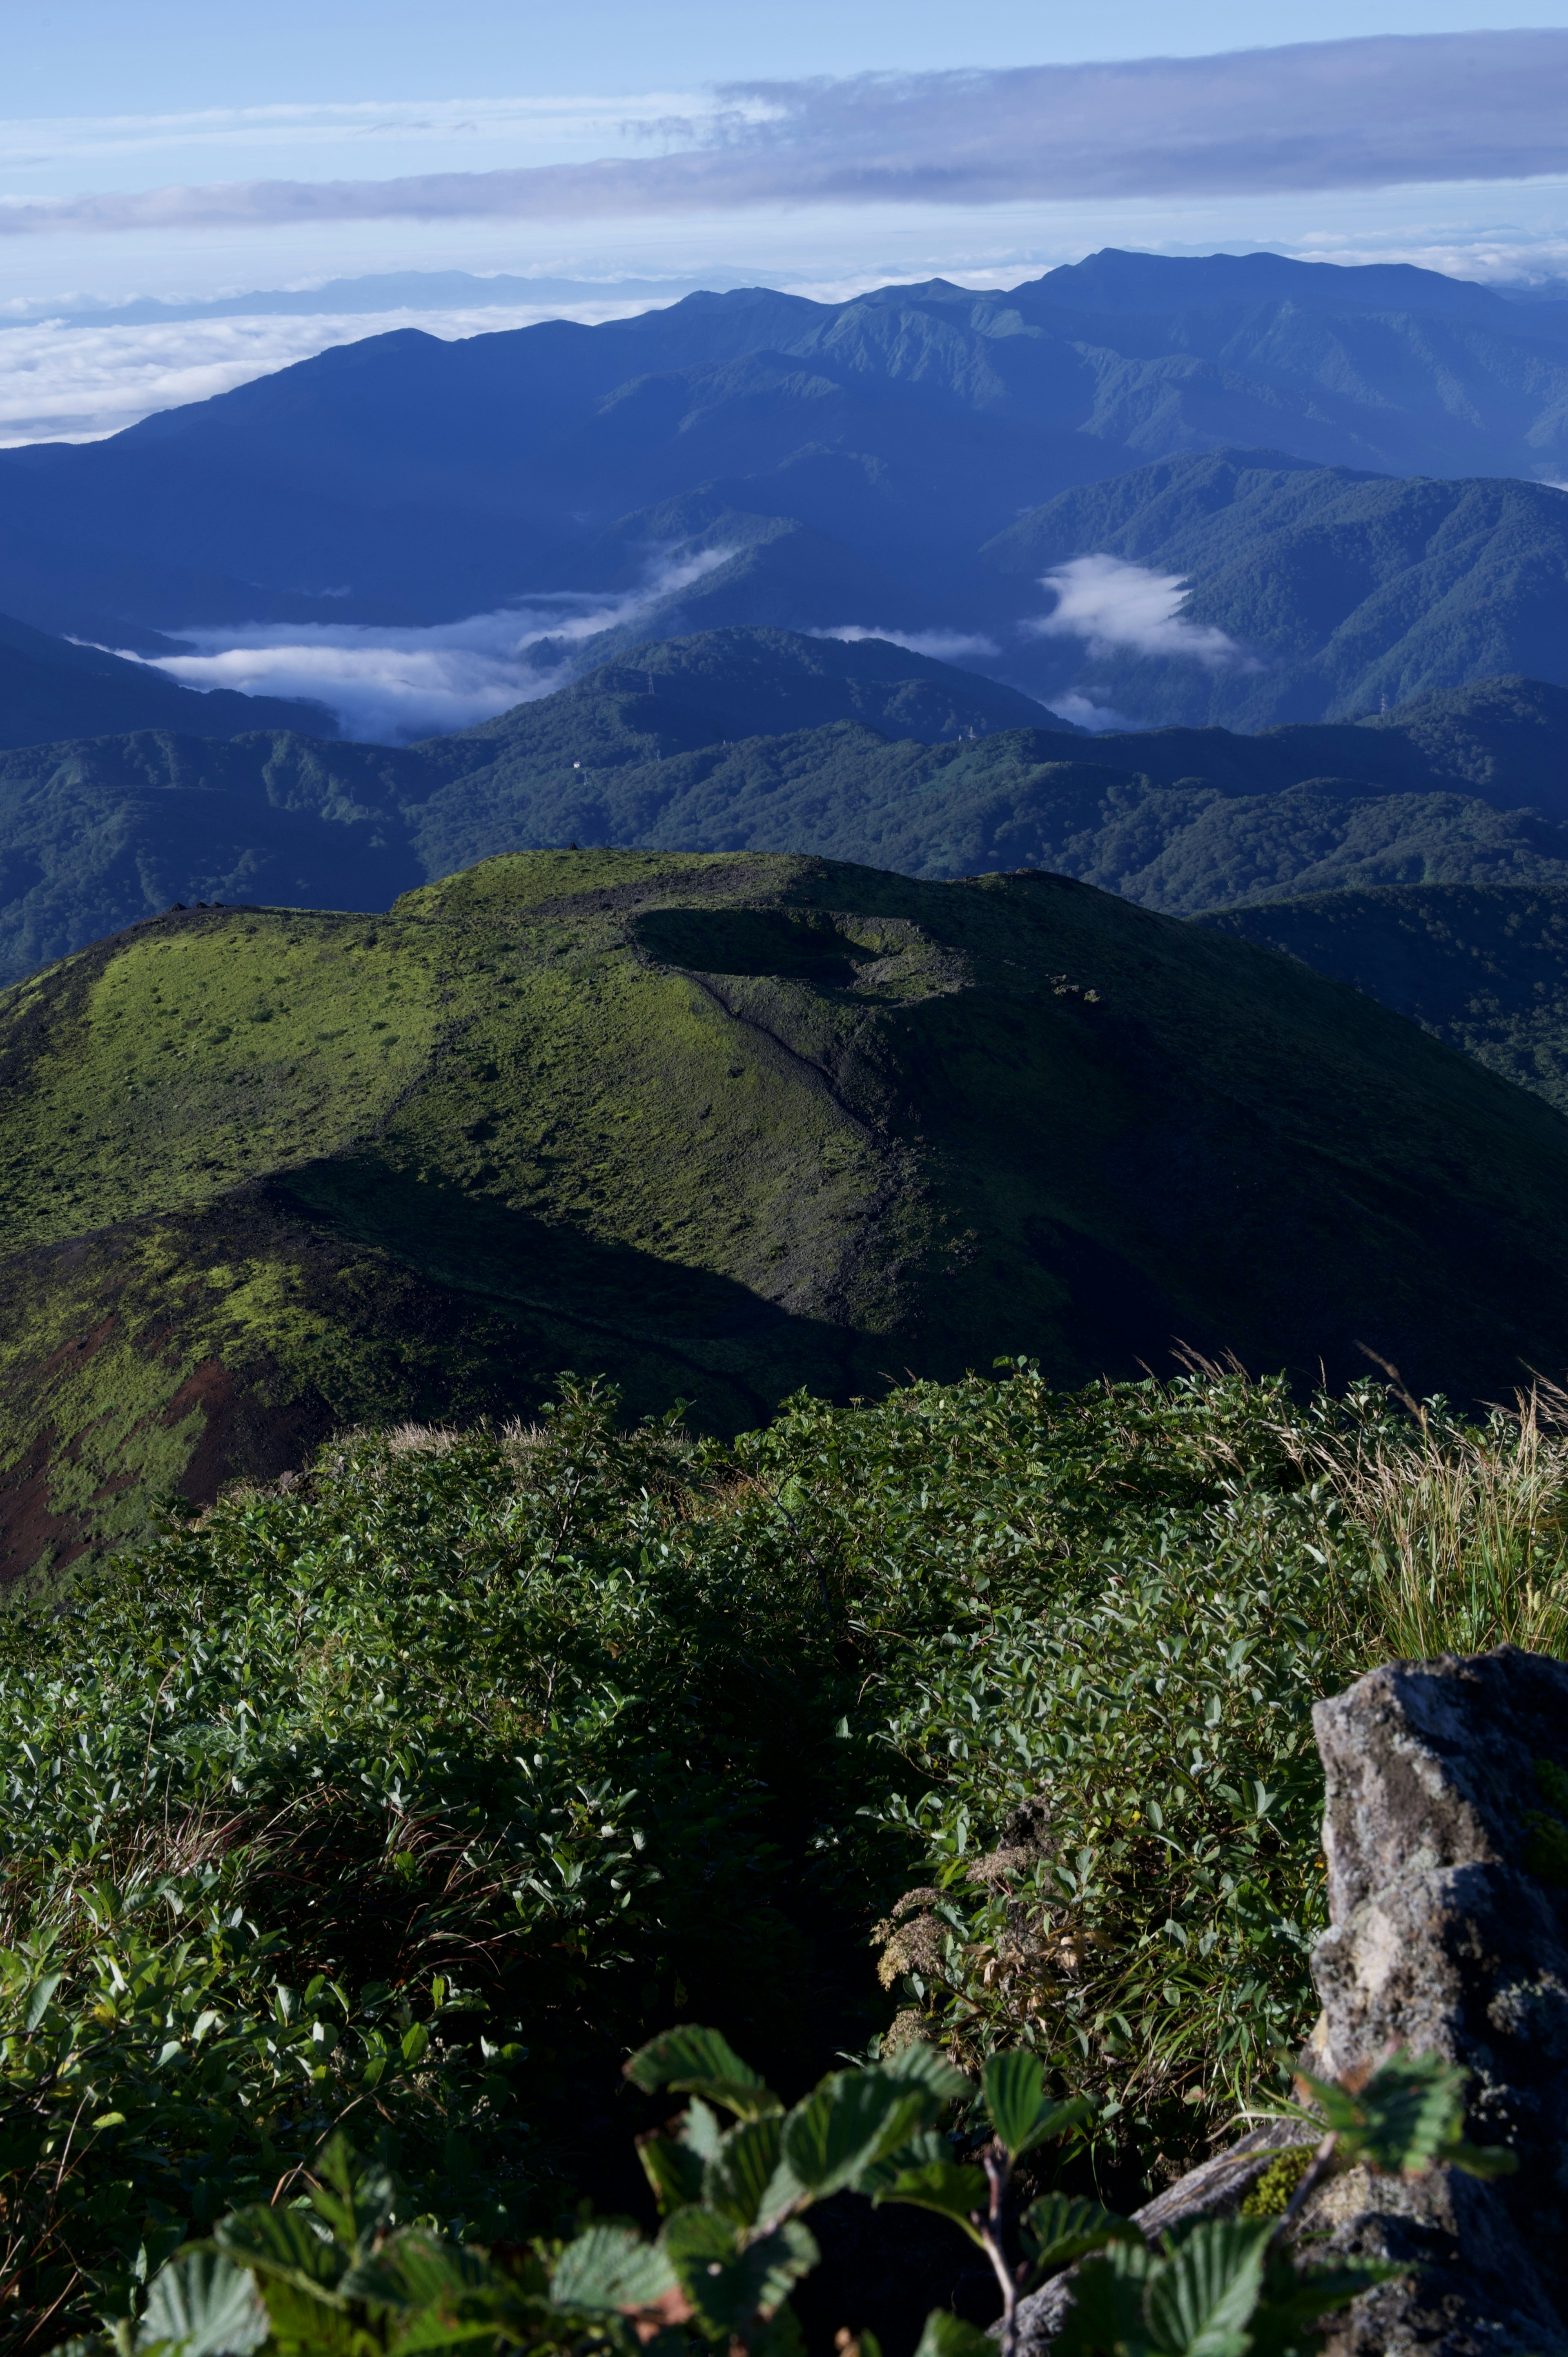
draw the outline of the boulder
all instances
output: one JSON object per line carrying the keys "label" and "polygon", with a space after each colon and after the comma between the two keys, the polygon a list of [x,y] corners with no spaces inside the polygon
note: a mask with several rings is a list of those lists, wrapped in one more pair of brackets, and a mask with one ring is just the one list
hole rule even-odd
{"label": "boulder", "polygon": [[[1484,2182],[1446,2169],[1410,2182],[1354,2169],[1323,2185],[1304,2210],[1298,2244],[1318,2257],[1352,2254],[1408,2264],[1410,2274],[1359,2298],[1328,2333],[1325,2356],[1568,2357],[1568,1665],[1506,1645],[1481,1656],[1386,1664],[1314,1711],[1326,1779],[1325,1834],[1330,1925],[1315,1950],[1312,1971],[1323,2009],[1302,2061],[1319,2079],[1369,2070],[1397,2047],[1440,2054],[1471,2073],[1466,2134],[1474,2143],[1509,2145],[1520,2159],[1516,2177]],[[1297,2127],[1258,2132],[1181,2179],[1135,2215],[1146,2233],[1237,2208],[1280,2142],[1302,2140]],[[1020,2351],[1040,2357],[1069,2310],[1071,2277],[1062,2277],[1022,2303]]]}

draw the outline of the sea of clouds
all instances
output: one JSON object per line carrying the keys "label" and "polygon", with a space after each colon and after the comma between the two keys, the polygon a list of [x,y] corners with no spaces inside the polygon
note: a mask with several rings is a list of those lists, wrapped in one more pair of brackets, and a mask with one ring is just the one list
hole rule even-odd
{"label": "sea of clouds", "polygon": [[433,627],[381,627],[345,624],[283,624],[182,630],[177,635],[193,651],[153,659],[113,649],[188,687],[313,699],[331,710],[343,735],[360,741],[400,744],[465,728],[553,691],[574,677],[583,645],[606,631],[637,620],[658,600],[682,590],[728,559],[731,550],[709,549],[680,561],[655,564],[643,586],[623,594],[564,592],[542,594],[527,602]]}

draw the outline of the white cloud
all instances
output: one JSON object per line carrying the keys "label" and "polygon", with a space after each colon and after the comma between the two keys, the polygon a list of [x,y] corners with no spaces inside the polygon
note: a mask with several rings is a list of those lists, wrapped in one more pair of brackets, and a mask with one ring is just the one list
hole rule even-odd
{"label": "white cloud", "polygon": [[658,598],[678,591],[726,561],[733,551],[712,548],[679,564],[661,564],[641,588],[618,597],[585,593],[558,593],[447,624],[421,628],[290,624],[181,630],[177,635],[198,651],[147,660],[116,649],[189,687],[316,699],[330,707],[345,735],[359,740],[396,744],[467,727],[521,703],[549,694],[565,681],[583,645],[603,631],[633,620]]}
{"label": "white cloud", "polygon": [[1054,714],[1092,733],[1135,730],[1139,724],[1111,706],[1097,705],[1079,694],[1072,693],[1057,698],[1046,706]]}
{"label": "white cloud", "polygon": [[120,430],[151,413],[209,398],[338,344],[412,326],[447,340],[568,317],[585,324],[637,315],[661,307],[644,295],[637,299],[438,310],[403,308],[380,314],[261,315],[122,327],[97,327],[61,320],[5,328],[0,334],[0,447],[48,440],[91,440]]}
{"label": "white cloud", "polygon": [[956,663],[969,658],[995,657],[1001,651],[995,642],[987,636],[940,630],[913,633],[880,627],[844,626],[811,630],[806,635],[848,642],[857,642],[868,640],[883,640],[937,661]]}
{"label": "white cloud", "polygon": [[1085,641],[1090,657],[1100,660],[1122,651],[1196,661],[1210,671],[1256,671],[1262,666],[1222,630],[1187,620],[1181,612],[1187,587],[1184,576],[1161,574],[1106,554],[1097,554],[1071,560],[1042,576],[1042,586],[1057,594],[1055,611],[1020,625],[1031,636],[1076,638]]}
{"label": "white cloud", "polygon": [[994,205],[1026,200],[1376,188],[1403,184],[1523,179],[1568,171],[1568,29],[1541,29],[1345,38],[1201,57],[725,85],[710,108],[651,118],[639,127],[677,152],[498,169],[414,172],[392,178],[319,180],[285,177],[54,197],[13,196],[0,204],[0,232],[113,231],[398,220],[575,220],[808,204]]}

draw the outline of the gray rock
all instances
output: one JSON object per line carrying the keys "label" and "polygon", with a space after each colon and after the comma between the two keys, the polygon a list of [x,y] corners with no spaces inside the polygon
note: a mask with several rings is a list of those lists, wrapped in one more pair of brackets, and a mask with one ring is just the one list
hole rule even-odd
{"label": "gray rock", "polygon": [[[1411,2183],[1355,2169],[1324,2185],[1305,2207],[1297,2246],[1321,2257],[1355,2255],[1407,2263],[1411,2274],[1357,2300],[1323,2345],[1327,2357],[1568,2357],[1568,1890],[1554,1880],[1531,1821],[1550,1809],[1536,1763],[1568,1770],[1568,1665],[1506,1646],[1484,1656],[1385,1665],[1314,1711],[1326,1784],[1325,1831],[1330,1923],[1312,1959],[1323,2012],[1302,2061],[1320,2079],[1373,2067],[1397,2047],[1441,2054],[1472,2074],[1467,2133],[1474,2143],[1509,2145],[1520,2160],[1517,2177],[1486,2183],[1448,2169]],[[1187,2175],[1135,2215],[1146,2234],[1236,2209],[1278,2145],[1302,2140],[1299,2126],[1264,2128]],[[1042,2357],[1071,2306],[1070,2272],[1022,2303],[1020,2350]]]}

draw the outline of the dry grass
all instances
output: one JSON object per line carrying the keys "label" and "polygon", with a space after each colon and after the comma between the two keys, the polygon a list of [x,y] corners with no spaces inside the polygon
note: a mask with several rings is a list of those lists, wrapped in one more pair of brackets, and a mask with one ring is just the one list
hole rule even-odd
{"label": "dry grass", "polygon": [[1408,1438],[1358,1433],[1315,1439],[1304,1448],[1299,1430],[1283,1435],[1305,1475],[1328,1486],[1366,1549],[1371,1577],[1366,1596],[1368,1658],[1431,1659],[1443,1652],[1467,1653],[1509,1641],[1531,1651],[1568,1657],[1568,1392],[1540,1381],[1482,1428],[1437,1426],[1416,1403]]}

